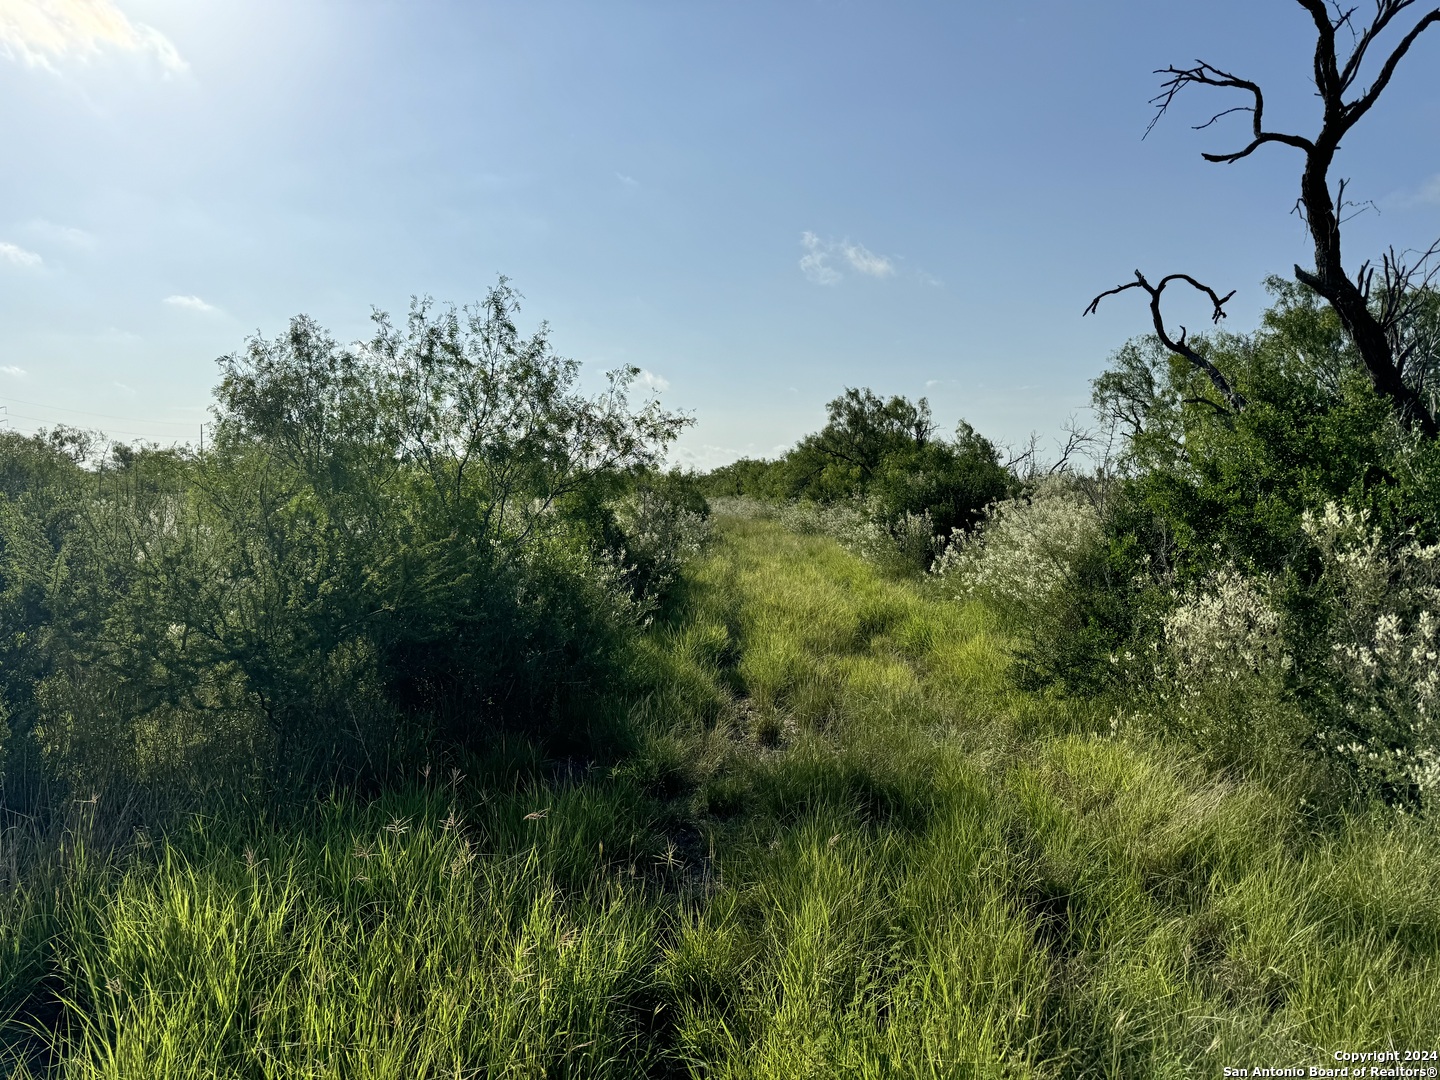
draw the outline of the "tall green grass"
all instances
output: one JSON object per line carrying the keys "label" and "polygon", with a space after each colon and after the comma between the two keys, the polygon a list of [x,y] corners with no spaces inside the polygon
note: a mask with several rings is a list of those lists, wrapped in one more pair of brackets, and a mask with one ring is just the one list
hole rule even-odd
{"label": "tall green grass", "polygon": [[76,825],[49,854],[20,857],[0,902],[0,994],[14,1075],[98,1078],[281,1077],[1058,1077],[1215,1076],[1224,1065],[1326,1064],[1333,1049],[1430,1048],[1440,1043],[1440,842],[1433,822],[1414,818],[1313,818],[1282,792],[1216,775],[1172,746],[1114,733],[1097,704],[1019,693],[1005,679],[1006,643],[987,611],[931,598],[917,584],[891,580],[822,537],[793,535],[772,522],[730,520],[633,659],[643,693],[622,703],[640,749],[613,768],[501,756],[367,803],[337,796],[306,812],[238,811],[199,819],[103,856]]}

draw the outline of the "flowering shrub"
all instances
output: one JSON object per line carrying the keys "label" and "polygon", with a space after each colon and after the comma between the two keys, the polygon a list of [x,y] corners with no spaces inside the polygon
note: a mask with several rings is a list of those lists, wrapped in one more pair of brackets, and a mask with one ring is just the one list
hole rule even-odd
{"label": "flowering shrub", "polygon": [[878,539],[874,525],[861,502],[857,500],[841,501],[825,504],[805,499],[787,501],[777,507],[775,516],[785,527],[803,535],[828,535],[848,547],[862,552]]}
{"label": "flowering shrub", "polygon": [[1202,587],[1182,598],[1164,620],[1164,640],[1182,695],[1191,696],[1204,686],[1233,685],[1255,678],[1272,679],[1290,668],[1293,662],[1285,647],[1282,617],[1263,594],[1257,583],[1230,566],[1210,576]]}
{"label": "flowering shrub", "polygon": [[1010,615],[1024,626],[1042,622],[1065,590],[1076,582],[1079,565],[1094,552],[1102,539],[1101,520],[1095,504],[1073,485],[1057,477],[1043,482],[1031,496],[995,503],[984,527],[975,533],[955,533],[931,571],[954,590],[957,599],[979,598],[989,602],[999,611]]}
{"label": "flowering shrub", "polygon": [[1287,646],[1286,621],[1269,596],[1270,583],[1245,576],[1230,565],[1212,574],[1195,588],[1177,597],[1165,618],[1155,668],[1156,719],[1162,728],[1175,729],[1189,737],[1209,759],[1219,764],[1271,771],[1293,769],[1306,740],[1306,723],[1288,694],[1287,677],[1295,664]]}
{"label": "flowering shrub", "polygon": [[1092,693],[1124,680],[1131,665],[1118,666],[1109,660],[1136,636],[1143,609],[1143,563],[1129,545],[1111,541],[1100,506],[1101,490],[1078,478],[1057,476],[1045,479],[1029,497],[994,504],[988,521],[978,533],[955,535],[933,569],[943,587],[958,599],[981,599],[1004,619],[1016,637],[1017,664],[1012,673],[1021,685],[1032,687],[1057,686],[1073,692]]}
{"label": "flowering shrub", "polygon": [[[1329,504],[1302,517],[1303,535],[1315,560],[1315,585],[1305,592],[1307,606],[1320,611],[1320,619],[1287,618],[1278,583],[1225,567],[1176,599],[1165,619],[1155,667],[1154,720],[1186,735],[1214,761],[1272,771],[1294,770],[1304,759],[1325,761],[1363,794],[1401,803],[1432,803],[1440,793],[1440,581],[1440,548],[1413,544],[1387,545],[1366,513]],[[1287,599],[1291,611],[1301,611],[1294,594]]]}
{"label": "flowering shrub", "polygon": [[620,550],[615,553],[622,577],[629,585],[634,596],[644,605],[653,606],[676,581],[685,562],[700,552],[710,531],[707,515],[690,509],[661,492],[642,489],[620,507],[615,517],[621,534]]}
{"label": "flowering shrub", "polygon": [[1321,559],[1333,615],[1319,699],[1323,722],[1316,735],[1323,752],[1347,766],[1364,786],[1393,798],[1434,802],[1440,792],[1440,636],[1440,547],[1407,543],[1389,550],[1365,513],[1342,509],[1331,503],[1320,514],[1306,513],[1302,528]]}
{"label": "flowering shrub", "polygon": [[921,570],[929,569],[938,551],[944,548],[944,539],[935,536],[934,522],[928,509],[918,513],[907,511],[882,526],[890,540],[892,548],[906,566]]}

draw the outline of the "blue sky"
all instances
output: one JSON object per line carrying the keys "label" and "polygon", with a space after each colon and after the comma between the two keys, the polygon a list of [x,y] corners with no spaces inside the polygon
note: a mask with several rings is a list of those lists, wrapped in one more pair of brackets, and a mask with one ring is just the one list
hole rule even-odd
{"label": "blue sky", "polygon": [[[1158,67],[1199,57],[1263,82],[1273,125],[1314,128],[1308,17],[1293,0],[929,3],[846,0],[527,2],[384,0],[0,0],[0,400],[20,431],[60,421],[164,441],[196,438],[216,376],[214,359],[305,311],[347,340],[364,335],[371,306],[403,312],[412,293],[464,303],[505,273],[527,298],[524,319],[550,321],[556,346],[593,372],[633,362],[667,403],[697,417],[674,456],[699,466],[774,452],[823,422],[824,404],[847,384],[929,398],[947,427],[961,416],[1002,441],[1053,432],[1088,401],[1088,384],[1125,338],[1148,329],[1144,304],[1125,295],[1082,321],[1086,301],[1134,272],[1188,271],[1236,293],[1230,326],[1248,328],[1264,303],[1261,279],[1309,256],[1294,204],[1298,154],[1275,146],[1231,167],[1205,164],[1199,152],[1242,145],[1244,118],[1198,133],[1188,127],[1238,100],[1192,95],[1143,142]],[[1347,225],[1349,262],[1440,236],[1440,32],[1431,32],[1343,151],[1338,172],[1378,208]],[[1201,326],[1202,308],[1177,302],[1175,320]]]}

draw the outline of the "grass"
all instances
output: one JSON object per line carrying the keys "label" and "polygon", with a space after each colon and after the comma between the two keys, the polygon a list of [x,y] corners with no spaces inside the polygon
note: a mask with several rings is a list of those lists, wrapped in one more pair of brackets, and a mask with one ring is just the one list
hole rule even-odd
{"label": "grass", "polygon": [[614,768],[559,767],[516,754],[367,802],[337,796],[302,813],[235,812],[132,841],[114,856],[92,855],[83,815],[50,852],[17,855],[18,832],[0,844],[0,876],[14,863],[0,900],[0,1007],[11,1075],[89,1078],[829,1077],[1172,1077],[1220,1075],[1223,1066],[1332,1065],[1332,1050],[1430,1049],[1440,1045],[1440,841],[1432,821],[1365,816],[1317,821],[1279,791],[1211,774],[1172,746],[1114,734],[1097,705],[1022,693],[1007,684],[1005,642],[985,610],[933,599],[917,584],[891,580],[822,537],[792,535],[772,522],[727,520],[669,616],[649,631],[634,661],[648,693],[627,704],[641,749]]}

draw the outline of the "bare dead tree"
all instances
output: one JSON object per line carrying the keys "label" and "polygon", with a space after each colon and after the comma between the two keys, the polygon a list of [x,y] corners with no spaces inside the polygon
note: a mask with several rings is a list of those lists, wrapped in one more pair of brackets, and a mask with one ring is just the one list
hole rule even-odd
{"label": "bare dead tree", "polygon": [[1024,444],[1018,449],[1002,443],[999,448],[1005,455],[1001,466],[1023,482],[1035,482],[1045,477],[1075,473],[1077,459],[1089,455],[1104,441],[1100,435],[1080,425],[1076,416],[1072,414],[1061,427],[1064,438],[1054,440],[1056,455],[1048,464],[1042,459],[1039,433],[1032,432]]}
{"label": "bare dead tree", "polygon": [[1134,281],[1103,292],[1092,300],[1085,310],[1085,315],[1096,312],[1101,301],[1106,297],[1136,288],[1143,289],[1149,296],[1153,324],[1158,337],[1170,351],[1185,358],[1197,369],[1205,374],[1227,403],[1228,411],[1239,412],[1245,408],[1247,402],[1217,367],[1190,345],[1186,328],[1182,324],[1178,338],[1173,336],[1167,330],[1161,310],[1161,297],[1166,286],[1173,281],[1184,281],[1209,297],[1213,307],[1211,318],[1217,324],[1227,316],[1223,306],[1234,294],[1233,290],[1222,298],[1211,288],[1187,274],[1170,274],[1153,286],[1140,271],[1136,269]]}
{"label": "bare dead tree", "polygon": [[1024,445],[1017,449],[1008,444],[1000,443],[999,448],[1003,453],[1005,459],[1002,463],[1002,467],[1023,481],[1028,481],[1034,478],[1038,470],[1038,463],[1040,443],[1040,435],[1032,431]]}
{"label": "bare dead tree", "polygon": [[1361,80],[1362,69],[1375,44],[1406,10],[1414,6],[1416,0],[1374,0],[1374,11],[1367,24],[1356,21],[1357,7],[1343,8],[1332,0],[1296,0],[1310,16],[1315,26],[1314,81],[1324,109],[1320,132],[1313,137],[1268,130],[1264,124],[1264,98],[1260,86],[1198,59],[1194,67],[1167,67],[1155,73],[1167,77],[1153,103],[1158,107],[1151,129],[1183,89],[1192,85],[1237,90],[1249,95],[1250,103],[1220,111],[1195,130],[1205,129],[1231,113],[1251,113],[1253,134],[1247,146],[1229,153],[1203,153],[1206,161],[1229,164],[1239,161],[1269,142],[1298,149],[1306,156],[1298,205],[1315,246],[1315,270],[1294,266],[1296,279],[1316,292],[1333,307],[1350,337],[1376,390],[1389,401],[1405,427],[1434,438],[1440,431],[1433,405],[1407,374],[1406,321],[1415,312],[1405,299],[1432,282],[1439,242],[1417,258],[1403,259],[1390,252],[1382,261],[1378,295],[1373,271],[1367,262],[1353,279],[1343,269],[1340,228],[1345,201],[1343,181],[1333,196],[1328,175],[1343,137],[1369,112],[1391,81],[1395,71],[1420,35],[1440,21],[1440,8],[1431,9],[1412,23],[1385,57],[1367,87]]}
{"label": "bare dead tree", "polygon": [[1072,414],[1061,428],[1066,438],[1055,440],[1057,455],[1046,471],[1047,475],[1062,474],[1073,471],[1075,460],[1093,450],[1100,442],[1099,437],[1092,431],[1080,425],[1076,416]]}

